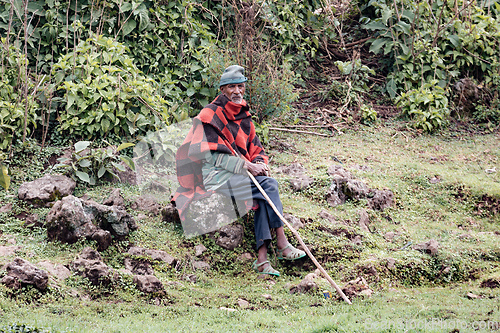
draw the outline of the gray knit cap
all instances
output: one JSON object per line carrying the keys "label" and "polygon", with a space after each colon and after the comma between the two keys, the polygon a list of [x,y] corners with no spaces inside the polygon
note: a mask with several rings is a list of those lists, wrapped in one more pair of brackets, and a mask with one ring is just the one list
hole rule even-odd
{"label": "gray knit cap", "polygon": [[220,84],[219,86],[221,87],[225,85],[232,84],[242,83],[247,81],[248,80],[244,75],[244,68],[238,65],[232,65],[230,66],[224,70],[224,72],[221,77]]}

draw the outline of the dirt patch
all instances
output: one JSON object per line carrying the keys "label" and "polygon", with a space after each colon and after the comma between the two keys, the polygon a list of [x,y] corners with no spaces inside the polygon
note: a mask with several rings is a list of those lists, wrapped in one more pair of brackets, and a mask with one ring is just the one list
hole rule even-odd
{"label": "dirt patch", "polygon": [[483,281],[480,286],[482,288],[500,288],[500,278],[490,278]]}
{"label": "dirt patch", "polygon": [[478,214],[483,215],[490,216],[490,217],[498,215],[500,211],[500,198],[489,196],[485,194],[478,200],[478,201],[475,205],[476,211],[477,209]]}

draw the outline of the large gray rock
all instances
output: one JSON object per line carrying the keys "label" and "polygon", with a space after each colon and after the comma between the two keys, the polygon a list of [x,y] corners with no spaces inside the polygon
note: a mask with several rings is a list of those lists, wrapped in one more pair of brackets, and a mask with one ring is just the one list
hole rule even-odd
{"label": "large gray rock", "polygon": [[372,197],[368,199],[368,204],[371,209],[383,211],[385,209],[393,206],[394,204],[394,195],[392,191],[390,190],[374,190],[373,192],[372,190],[373,195]]}
{"label": "large gray rock", "polygon": [[128,235],[132,230],[136,230],[137,226],[133,218],[121,207],[102,205],[90,200],[83,200],[70,195],[55,203],[47,215],[46,223],[48,238],[51,240],[57,240],[68,243],[73,243],[82,238],[93,239],[97,241],[99,245],[99,249],[103,250],[108,247],[111,239],[111,235],[117,238],[122,238]]}
{"label": "large gray rock", "polygon": [[78,258],[71,262],[70,267],[71,271],[86,278],[94,285],[106,285],[110,283],[112,278],[112,272],[110,268],[102,261],[100,254],[96,251],[90,248],[85,248],[79,256]]}
{"label": "large gray rock", "polygon": [[42,291],[46,289],[48,284],[48,274],[46,271],[39,269],[27,261],[17,257],[14,261],[6,265],[5,268],[7,272],[7,275],[3,277],[0,282],[4,284],[8,287],[12,289],[18,289],[25,285],[32,285],[38,289]]}
{"label": "large gray rock", "polygon": [[277,171],[289,176],[290,176],[289,181],[293,190],[296,191],[300,191],[305,189],[311,185],[315,180],[311,177],[307,176],[307,170],[299,163],[293,163],[293,164],[280,168]]}
{"label": "large gray rock", "polygon": [[64,197],[72,194],[76,186],[76,182],[72,179],[63,175],[46,175],[31,182],[22,183],[18,190],[18,198],[31,204],[36,207],[49,207],[51,203]]}

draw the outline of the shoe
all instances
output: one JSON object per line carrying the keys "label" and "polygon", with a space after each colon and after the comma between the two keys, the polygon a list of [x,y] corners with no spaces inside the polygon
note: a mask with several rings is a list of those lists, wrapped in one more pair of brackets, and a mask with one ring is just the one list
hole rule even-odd
{"label": "shoe", "polygon": [[267,260],[259,264],[257,264],[257,260],[255,260],[252,265],[252,267],[257,273],[264,274],[272,275],[276,276],[280,276],[280,273],[274,269],[272,268],[270,264],[261,271],[259,271],[259,267],[265,264],[270,262]]}
{"label": "shoe", "polygon": [[[278,259],[291,260],[296,260],[302,258],[306,256],[305,252],[294,247],[289,243],[288,244],[288,245],[282,249],[278,249],[277,252],[277,257]],[[290,249],[291,250],[284,258],[283,254],[286,249]]]}

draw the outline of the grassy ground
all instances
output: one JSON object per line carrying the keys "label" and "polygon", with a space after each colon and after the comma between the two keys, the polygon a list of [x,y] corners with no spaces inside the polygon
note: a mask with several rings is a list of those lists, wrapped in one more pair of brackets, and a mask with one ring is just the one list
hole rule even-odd
{"label": "grassy ground", "polygon": [[[176,269],[157,265],[154,273],[166,286],[165,295],[144,295],[136,290],[131,277],[123,274],[107,287],[96,287],[75,275],[63,282],[53,282],[45,294],[29,288],[13,293],[0,285],[0,332],[18,323],[57,332],[217,332],[221,331],[242,332],[273,331],[282,332],[450,332],[457,328],[460,332],[489,331],[500,319],[500,303],[497,289],[481,288],[480,283],[487,278],[500,278],[500,217],[492,212],[500,199],[500,172],[486,173],[485,169],[500,168],[500,137],[496,134],[480,135],[454,129],[435,137],[402,130],[397,123],[385,126],[358,128],[330,138],[273,132],[268,152],[272,157],[272,169],[294,162],[300,162],[315,180],[312,188],[294,194],[285,175],[274,173],[280,184],[285,211],[303,219],[305,226],[299,231],[316,257],[339,285],[362,275],[375,292],[371,298],[355,298],[352,306],[323,297],[321,290],[329,286],[320,282],[320,291],[308,294],[290,294],[289,289],[315,268],[308,259],[294,265],[272,262],[282,273],[281,278],[259,279],[250,269],[251,261],[238,259],[245,252],[253,252],[252,227],[246,224],[244,244],[233,251],[222,250],[210,237],[184,238],[180,226],[163,222],[160,217],[149,217],[138,222],[140,228],[127,240],[114,245],[102,253],[105,263],[116,269],[123,268],[123,252],[129,244],[168,251],[179,260]],[[25,228],[23,220],[13,216],[23,211],[38,213],[42,222],[49,209],[33,210],[12,196],[21,181],[42,173],[41,167],[26,164],[26,169],[16,169],[12,192],[0,192],[1,205],[13,202],[13,212],[0,214],[0,247],[12,239],[23,248],[16,254],[34,263],[44,260],[67,264],[86,246],[94,246],[91,242],[64,245],[47,241],[44,227]],[[333,208],[326,203],[324,195],[330,184],[326,169],[337,161],[371,188],[393,190],[396,205],[382,212],[369,210],[364,199]],[[209,249],[203,257],[213,267],[207,272],[193,270],[194,246],[201,243]],[[87,194],[100,203],[113,189],[109,184],[91,188],[79,187],[76,195]],[[424,242],[434,238],[439,244],[438,254],[433,256],[411,249],[411,245]],[[370,232],[363,232],[357,225],[361,209],[367,209],[370,220]],[[133,186],[120,185],[128,204],[140,193]],[[340,223],[332,223],[319,217],[321,210],[327,210]],[[386,241],[384,236],[389,230],[397,234],[392,241]],[[250,306],[244,309],[238,305],[239,298],[248,301]],[[388,259],[395,259],[395,269],[388,269]],[[0,257],[0,264],[9,262],[14,257]],[[196,275],[196,282],[186,281],[186,275]],[[361,236],[361,244],[352,243],[353,236]],[[45,153],[31,160],[48,158],[51,153]],[[479,299],[468,299],[467,293],[478,295]],[[440,179],[435,185],[430,182],[431,178]],[[135,216],[142,212],[130,211]]]}

